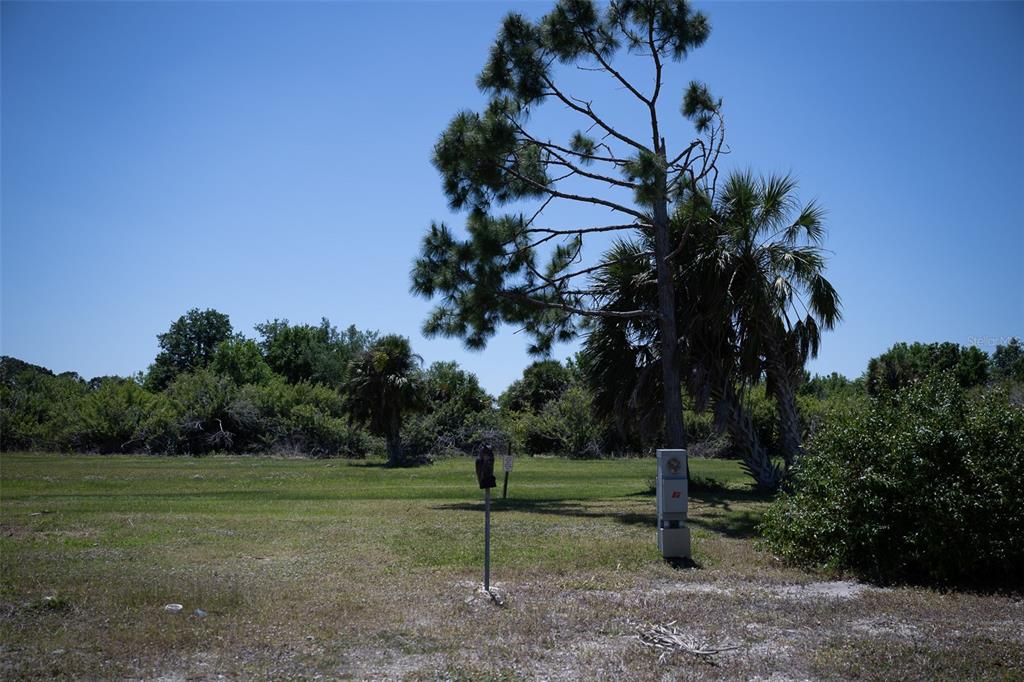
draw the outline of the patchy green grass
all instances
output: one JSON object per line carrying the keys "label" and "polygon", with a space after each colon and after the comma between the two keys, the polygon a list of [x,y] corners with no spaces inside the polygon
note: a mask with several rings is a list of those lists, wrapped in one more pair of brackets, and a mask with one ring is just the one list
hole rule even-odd
{"label": "patchy green grass", "polygon": [[[691,475],[709,481],[690,497],[697,569],[675,570],[658,556],[653,527],[652,460],[587,461],[517,458],[507,500],[494,500],[492,576],[506,603],[501,608],[476,594],[482,563],[482,505],[469,460],[453,460],[418,469],[388,470],[379,463],[233,457],[173,458],[4,454],[0,460],[0,678],[227,678],[531,679],[747,678],[761,676],[882,679],[892,677],[1021,679],[1024,612],[1019,598],[872,588],[835,582],[787,567],[756,548],[754,530],[767,501],[750,491],[736,462],[693,460]],[[635,640],[637,625],[672,621],[696,641],[734,647],[707,663],[683,652],[663,657]],[[181,615],[164,612],[167,603],[184,604]]]}

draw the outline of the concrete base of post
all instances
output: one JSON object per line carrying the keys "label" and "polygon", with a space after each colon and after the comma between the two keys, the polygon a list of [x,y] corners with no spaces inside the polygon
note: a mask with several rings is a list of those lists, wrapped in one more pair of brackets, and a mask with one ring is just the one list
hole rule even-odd
{"label": "concrete base of post", "polygon": [[684,525],[677,528],[658,528],[658,546],[664,558],[669,559],[686,559],[691,557],[691,541],[690,530]]}

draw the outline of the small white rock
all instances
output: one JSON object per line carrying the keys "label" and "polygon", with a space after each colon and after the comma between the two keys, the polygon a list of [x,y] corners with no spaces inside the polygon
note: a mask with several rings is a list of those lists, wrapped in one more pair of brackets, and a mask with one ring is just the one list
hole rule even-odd
{"label": "small white rock", "polygon": [[171,613],[181,613],[183,610],[183,605],[175,603],[170,603],[165,606],[164,610]]}
{"label": "small white rock", "polygon": [[194,610],[192,615],[197,618],[204,618],[207,616],[207,612],[202,609],[198,608]]}

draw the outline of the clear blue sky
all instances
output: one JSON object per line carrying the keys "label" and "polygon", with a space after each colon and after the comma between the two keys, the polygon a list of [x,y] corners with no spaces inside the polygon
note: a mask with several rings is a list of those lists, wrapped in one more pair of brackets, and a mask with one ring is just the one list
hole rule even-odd
{"label": "clear blue sky", "polygon": [[[512,7],[535,17],[551,3],[60,3],[2,3],[2,353],[87,376],[143,370],[156,353],[156,335],[190,307],[221,309],[244,333],[266,318],[331,322],[406,334],[427,361],[456,359],[496,394],[527,364],[526,340],[508,329],[481,353],[466,352],[458,340],[424,339],[419,331],[430,303],[410,297],[408,273],[422,234],[433,218],[462,225],[449,211],[429,159],[434,140],[457,110],[482,103],[473,83],[501,17]],[[725,100],[731,165],[798,174],[803,199],[817,198],[829,208],[830,275],[844,298],[845,323],[826,340],[811,370],[859,375],[868,359],[897,341],[986,341],[1024,332],[1024,3],[701,3],[715,28],[707,45],[674,69],[662,116],[674,116],[682,82],[699,77]],[[588,94],[626,128],[644,123],[608,82]],[[670,128],[670,140],[683,141],[686,127]]]}

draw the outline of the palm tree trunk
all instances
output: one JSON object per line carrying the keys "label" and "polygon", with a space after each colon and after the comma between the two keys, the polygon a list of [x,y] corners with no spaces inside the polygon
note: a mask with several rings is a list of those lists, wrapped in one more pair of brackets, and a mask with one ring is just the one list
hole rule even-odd
{"label": "palm tree trunk", "polygon": [[724,389],[721,400],[726,406],[728,429],[734,443],[740,451],[742,458],[742,466],[754,479],[758,488],[772,493],[777,490],[783,477],[783,472],[771,460],[767,451],[760,442],[750,414],[742,405],[734,389],[729,386]]}
{"label": "palm tree trunk", "polygon": [[400,466],[403,462],[403,456],[400,432],[397,428],[389,428],[385,437],[388,456],[388,467]]}
{"label": "palm tree trunk", "polygon": [[799,416],[796,405],[795,391],[793,385],[788,376],[777,376],[773,381],[773,386],[779,424],[780,439],[779,443],[785,462],[788,471],[802,452],[802,442]]}
{"label": "palm tree trunk", "polygon": [[730,413],[732,409],[725,400],[716,400],[713,407],[713,426],[717,435],[728,429]]}

